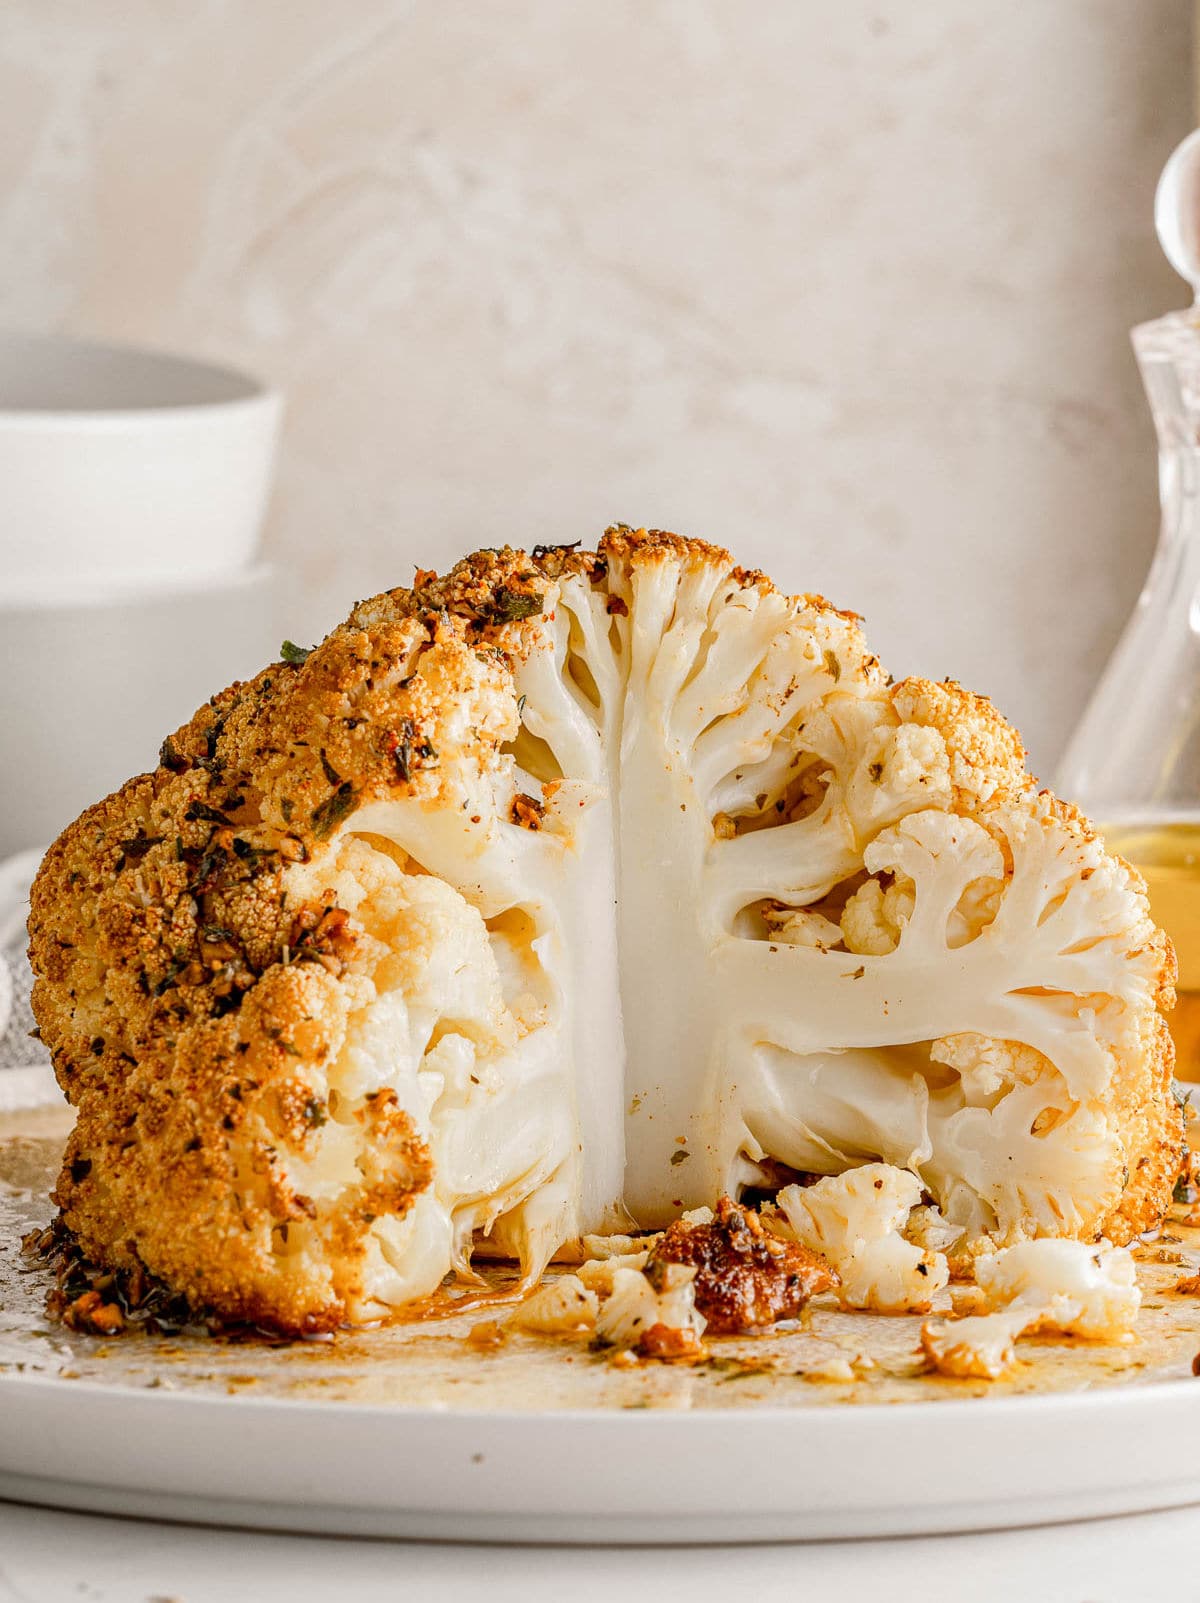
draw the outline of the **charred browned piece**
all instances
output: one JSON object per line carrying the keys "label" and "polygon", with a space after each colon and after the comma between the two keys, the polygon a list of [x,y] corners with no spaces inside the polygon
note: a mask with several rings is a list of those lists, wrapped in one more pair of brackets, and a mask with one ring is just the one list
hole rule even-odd
{"label": "charred browned piece", "polygon": [[786,1241],[767,1232],[757,1214],[724,1195],[719,1201],[713,1222],[705,1224],[677,1220],[668,1227],[654,1248],[647,1271],[652,1274],[655,1263],[678,1263],[696,1267],[695,1292],[696,1306],[706,1319],[708,1334],[734,1334],[770,1325],[778,1320],[796,1317],[811,1297],[838,1285],[838,1275],[823,1258],[794,1242]]}

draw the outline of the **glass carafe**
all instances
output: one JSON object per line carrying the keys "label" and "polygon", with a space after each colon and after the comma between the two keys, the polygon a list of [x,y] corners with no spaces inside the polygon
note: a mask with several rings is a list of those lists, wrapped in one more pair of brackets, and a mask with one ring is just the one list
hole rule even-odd
{"label": "glass carafe", "polygon": [[[1095,818],[1111,847],[1137,866],[1148,883],[1153,913],[1172,938],[1179,963],[1178,1004],[1171,1020],[1179,1078],[1200,1080],[1200,298],[1194,307],[1134,328],[1132,338],[1158,437],[1162,520],[1158,546],[1142,594],[1063,759],[1055,788]],[[1175,268],[1200,291],[1200,130],[1181,145],[1165,167],[1155,200],[1159,240]]]}

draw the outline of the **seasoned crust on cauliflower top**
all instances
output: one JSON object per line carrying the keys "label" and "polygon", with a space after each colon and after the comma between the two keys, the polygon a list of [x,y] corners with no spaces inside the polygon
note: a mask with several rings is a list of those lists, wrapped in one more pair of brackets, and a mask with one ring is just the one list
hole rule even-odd
{"label": "seasoned crust on cauliflower top", "polygon": [[[318,648],[218,694],[163,744],[159,767],[86,812],[50,849],[34,889],[30,924],[36,1017],[78,1118],[56,1194],[67,1225],[97,1263],[150,1269],[198,1306],[294,1332],[377,1317],[467,1268],[482,1233],[534,1275],[564,1239],[621,1223],[621,1194],[643,1224],[665,1223],[676,1203],[713,1201],[748,1159],[815,1168],[784,1082],[831,1109],[819,1156],[835,1170],[870,1155],[911,1167],[967,1232],[968,1251],[1046,1231],[1126,1239],[1161,1216],[1179,1160],[1180,1122],[1169,1095],[1171,1044],[1157,1007],[1170,1005],[1173,957],[1147,915],[1143,885],[1073,810],[1031,790],[1018,737],[985,701],[951,684],[887,683],[851,615],[814,596],[787,598],[716,548],[668,534],[617,528],[591,553],[563,547],[478,552],[449,571],[363,602]],[[945,1089],[951,1057],[933,1050],[978,1028],[994,1059],[1024,1020],[1057,1088],[1046,1144],[1068,1164],[1105,1149],[1071,1196],[991,1179],[949,1170],[945,1152],[969,1171],[995,1094]],[[1098,1022],[1071,1021],[1062,1075],[1048,1047],[1058,993],[1015,978],[1001,1008],[981,988],[1011,900],[1053,934],[1055,894],[1101,949],[1095,997],[1072,977],[1073,996]],[[934,1027],[890,1038],[889,999],[949,953],[979,995],[958,1024],[923,1000]],[[719,1038],[730,1058],[719,1106],[746,1104],[725,1130],[699,1101],[692,1048]],[[697,1005],[661,1008],[649,956],[667,946]],[[940,864],[971,864],[941,932],[930,922]],[[702,893],[705,906],[686,942],[664,941],[663,910]],[[853,1085],[905,1101],[863,1135]],[[620,954],[605,957],[592,912],[621,901]],[[620,832],[603,821],[618,771],[629,800]],[[754,1001],[748,1044],[727,1020],[742,997]],[[621,999],[630,1083],[603,1087],[621,1056]],[[1049,955],[1072,975],[1090,960],[1066,945]],[[796,1033],[796,984],[820,1004]],[[627,861],[618,899],[609,864],[618,837]],[[841,1110],[828,1102],[835,1072],[847,1087]],[[1029,901],[1034,880],[1052,897],[1044,909]],[[842,1057],[821,1059],[820,1029]],[[702,944],[711,983],[692,960]]]}
{"label": "seasoned crust on cauliflower top", "polygon": [[314,860],[332,868],[326,843],[354,807],[400,788],[436,804],[448,760],[477,761],[474,750],[457,751],[463,721],[484,752],[511,730],[512,698],[497,697],[503,664],[465,643],[474,625],[442,610],[438,614],[336,632],[298,668],[279,663],[221,694],[164,743],[160,766],[86,812],[50,849],[34,886],[30,924],[36,1012],[62,1087],[79,1112],[55,1196],[69,1225],[95,1260],[129,1269],[139,1260],[195,1303],[233,1318],[310,1332],[334,1326],[370,1299],[363,1274],[380,1248],[370,1237],[376,1219],[403,1216],[433,1175],[429,1149],[390,1088],[374,1088],[345,1113],[358,1149],[347,1184],[317,1202],[292,1178],[328,1141],[327,1070],[346,1045],[347,1031],[374,996],[366,932],[315,879],[299,897],[292,887]]}

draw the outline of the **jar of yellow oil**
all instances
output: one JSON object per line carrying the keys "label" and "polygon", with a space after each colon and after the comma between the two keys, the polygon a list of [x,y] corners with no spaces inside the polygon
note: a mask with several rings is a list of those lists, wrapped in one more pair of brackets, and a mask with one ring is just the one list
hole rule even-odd
{"label": "jar of yellow oil", "polygon": [[1177,1003],[1169,1021],[1176,1049],[1177,1075],[1180,1079],[1200,1080],[1200,817],[1192,821],[1181,819],[1157,820],[1150,818],[1100,826],[1108,846],[1139,869],[1147,885],[1154,919],[1167,931],[1175,948],[1178,966]]}
{"label": "jar of yellow oil", "polygon": [[1193,286],[1194,306],[1133,329],[1132,339],[1157,432],[1162,519],[1158,544],[1142,594],[1063,759],[1055,787],[1096,819],[1109,846],[1139,869],[1147,883],[1153,916],[1173,940],[1178,964],[1177,1006],[1171,1020],[1179,1078],[1200,1082],[1200,134],[1198,130],[1173,152],[1160,180],[1154,209],[1158,237],[1171,264]]}

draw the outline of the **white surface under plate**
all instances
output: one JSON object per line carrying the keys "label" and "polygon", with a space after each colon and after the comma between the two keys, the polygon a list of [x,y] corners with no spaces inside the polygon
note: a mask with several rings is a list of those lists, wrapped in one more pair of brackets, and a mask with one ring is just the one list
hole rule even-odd
{"label": "white surface under plate", "polygon": [[[1136,1344],[1120,1348],[1047,1340],[1021,1344],[1025,1362],[1000,1386],[923,1376],[914,1355],[917,1320],[814,1310],[809,1326],[764,1337],[714,1340],[710,1365],[617,1367],[585,1346],[512,1335],[493,1348],[464,1339],[475,1322],[505,1317],[495,1307],[444,1321],[341,1335],[333,1342],[284,1346],[136,1333],[108,1341],[65,1332],[44,1319],[45,1272],[20,1260],[20,1234],[50,1216],[46,1182],[56,1163],[64,1121],[56,1109],[0,1124],[0,1496],[68,1508],[296,1530],[498,1541],[719,1542],[965,1530],[1119,1513],[1200,1501],[1194,1434],[1200,1426],[1200,1382],[1191,1379],[1191,1359],[1200,1344],[1200,1302],[1170,1289],[1200,1259],[1200,1232],[1172,1223],[1167,1241],[1143,1250],[1140,1270],[1147,1295]],[[813,1378],[832,1357],[859,1353],[875,1360],[857,1380],[840,1384]]]}

